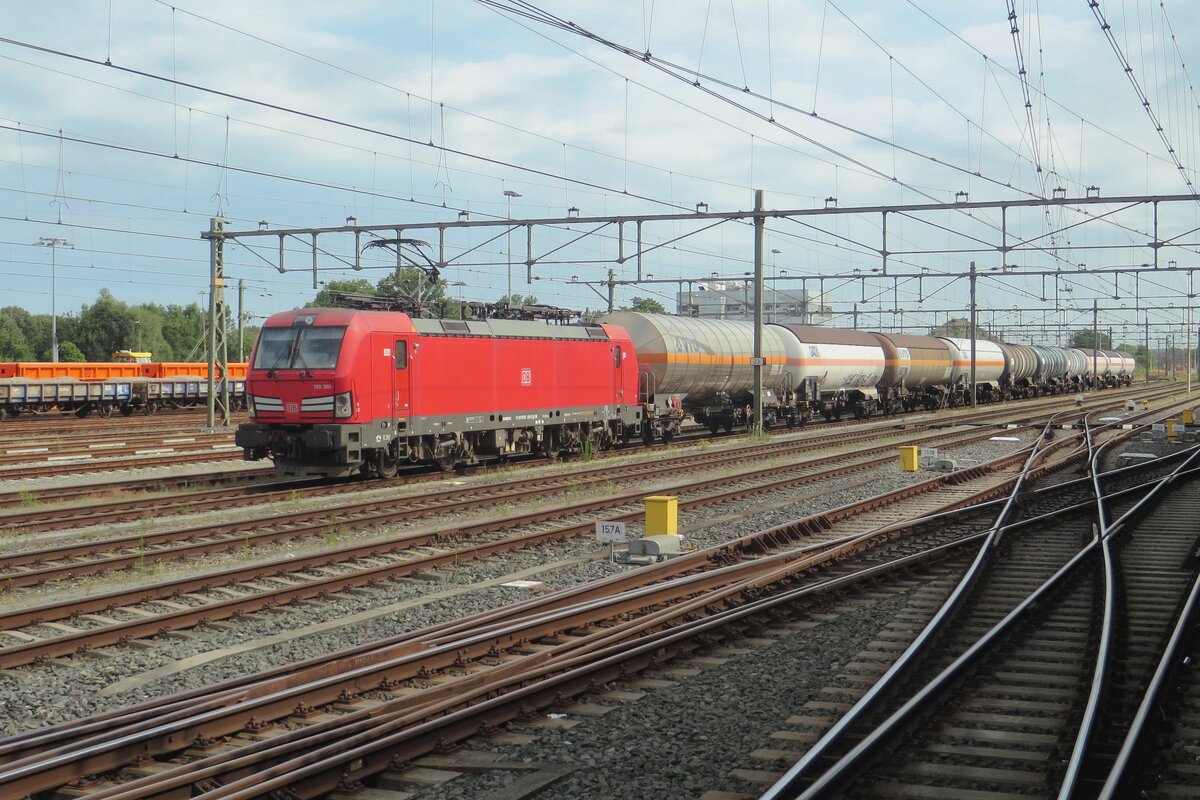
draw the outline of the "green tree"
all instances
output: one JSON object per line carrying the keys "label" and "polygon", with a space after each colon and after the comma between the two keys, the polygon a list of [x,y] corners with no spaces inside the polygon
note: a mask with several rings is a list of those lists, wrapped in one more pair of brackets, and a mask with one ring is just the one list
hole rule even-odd
{"label": "green tree", "polygon": [[458,300],[446,296],[446,283],[439,279],[433,280],[420,268],[404,267],[386,276],[377,283],[375,295],[403,299],[407,305],[433,317],[458,317]]}
{"label": "green tree", "polygon": [[1069,345],[1070,347],[1090,350],[1094,348],[1104,350],[1112,350],[1112,341],[1111,336],[1099,330],[1094,336],[1092,329],[1080,329],[1072,333]]}
{"label": "green tree", "polygon": [[204,350],[204,343],[207,326],[207,310],[201,308],[197,302],[186,306],[170,305],[164,308],[154,307],[161,316],[159,324],[159,333],[161,337],[161,344],[144,332],[143,346],[150,351],[156,360],[186,360],[193,352],[201,354]]}
{"label": "green tree", "polygon": [[337,280],[328,282],[305,307],[316,308],[343,307],[343,303],[333,296],[337,293],[348,293],[374,295],[379,293],[375,284],[364,278],[348,280]]}
{"label": "green tree", "polygon": [[643,297],[633,297],[629,310],[646,313],[663,314],[668,313],[666,307],[659,301],[653,298]]}
{"label": "green tree", "polygon": [[519,308],[528,305],[535,305],[539,304],[539,299],[535,294],[523,295],[519,293],[514,293],[510,296],[506,295],[501,296],[497,302],[498,306],[505,306],[511,301],[512,308]]}
{"label": "green tree", "polygon": [[113,351],[122,347],[129,331],[134,329],[135,315],[127,304],[114,298],[107,288],[101,290],[97,301],[91,306],[85,305],[80,313],[78,330],[73,334],[60,328],[60,342],[67,337],[73,339],[89,360],[98,361],[109,360]]}
{"label": "green tree", "polygon": [[[27,339],[26,334],[20,323],[17,315],[11,315],[7,313],[10,309],[0,309],[0,360],[11,361],[29,361],[35,358],[34,351]],[[28,313],[21,309],[14,309],[23,313],[28,317]]]}
{"label": "green tree", "polygon": [[69,341],[60,341],[59,348],[59,358],[60,362],[82,362],[88,360],[78,346],[76,346],[73,342]]}

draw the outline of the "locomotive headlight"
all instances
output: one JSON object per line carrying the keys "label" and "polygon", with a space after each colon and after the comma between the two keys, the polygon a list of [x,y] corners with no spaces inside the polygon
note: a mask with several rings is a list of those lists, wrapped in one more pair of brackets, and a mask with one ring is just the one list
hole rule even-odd
{"label": "locomotive headlight", "polygon": [[334,418],[347,418],[353,415],[352,392],[345,392],[335,396],[334,401]]}
{"label": "locomotive headlight", "polygon": [[254,397],[247,393],[245,397],[248,414],[251,418],[255,416],[255,410]]}

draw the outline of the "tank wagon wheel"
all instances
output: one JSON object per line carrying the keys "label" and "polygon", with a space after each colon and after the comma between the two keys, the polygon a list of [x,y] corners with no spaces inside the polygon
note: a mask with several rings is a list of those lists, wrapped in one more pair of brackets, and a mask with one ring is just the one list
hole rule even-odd
{"label": "tank wagon wheel", "polygon": [[853,406],[853,412],[855,419],[861,420],[866,418],[867,414],[865,408],[860,404]]}
{"label": "tank wagon wheel", "polygon": [[105,418],[111,418],[114,412],[114,407],[110,404],[99,405],[97,411],[100,417]]}
{"label": "tank wagon wheel", "polygon": [[720,430],[720,424],[718,420],[713,419],[709,421],[708,425],[711,435],[717,435]]}
{"label": "tank wagon wheel", "polygon": [[661,437],[664,444],[670,444],[674,437],[674,431],[669,428],[664,428]]}
{"label": "tank wagon wheel", "polygon": [[733,419],[727,419],[723,422],[723,426],[725,433],[730,433],[733,431],[734,423]]}

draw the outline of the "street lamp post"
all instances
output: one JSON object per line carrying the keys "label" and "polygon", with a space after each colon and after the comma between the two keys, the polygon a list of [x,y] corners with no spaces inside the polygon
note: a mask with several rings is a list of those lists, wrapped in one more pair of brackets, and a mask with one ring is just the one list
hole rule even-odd
{"label": "street lamp post", "polygon": [[64,238],[52,237],[40,237],[36,245],[50,247],[52,255],[52,266],[51,277],[52,287],[51,291],[52,311],[51,345],[52,353],[52,361],[57,363],[59,359],[59,344],[57,334],[56,296],[56,250],[60,247],[73,248],[73,244]]}
{"label": "street lamp post", "polygon": [[778,272],[776,262],[776,258],[782,251],[776,248],[771,248],[772,260],[773,284],[773,294],[772,313],[771,318],[773,323],[777,321],[778,301]]}
{"label": "street lamp post", "polygon": [[507,286],[506,305],[511,309],[512,284],[511,230],[512,226],[511,203],[512,198],[523,196],[514,190],[506,190],[502,193],[506,197],[507,209],[506,214],[508,222],[508,229],[506,234],[507,244]]}

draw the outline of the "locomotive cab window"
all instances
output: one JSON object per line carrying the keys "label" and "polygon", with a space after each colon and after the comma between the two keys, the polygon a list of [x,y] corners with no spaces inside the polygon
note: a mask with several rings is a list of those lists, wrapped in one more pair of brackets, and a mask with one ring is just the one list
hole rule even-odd
{"label": "locomotive cab window", "polygon": [[396,340],[394,348],[394,365],[396,370],[402,370],[407,368],[408,352],[407,341],[403,340]]}
{"label": "locomotive cab window", "polygon": [[253,368],[271,370],[285,369],[324,370],[336,368],[339,354],[346,327],[296,327],[280,328],[272,327],[261,330]]}

